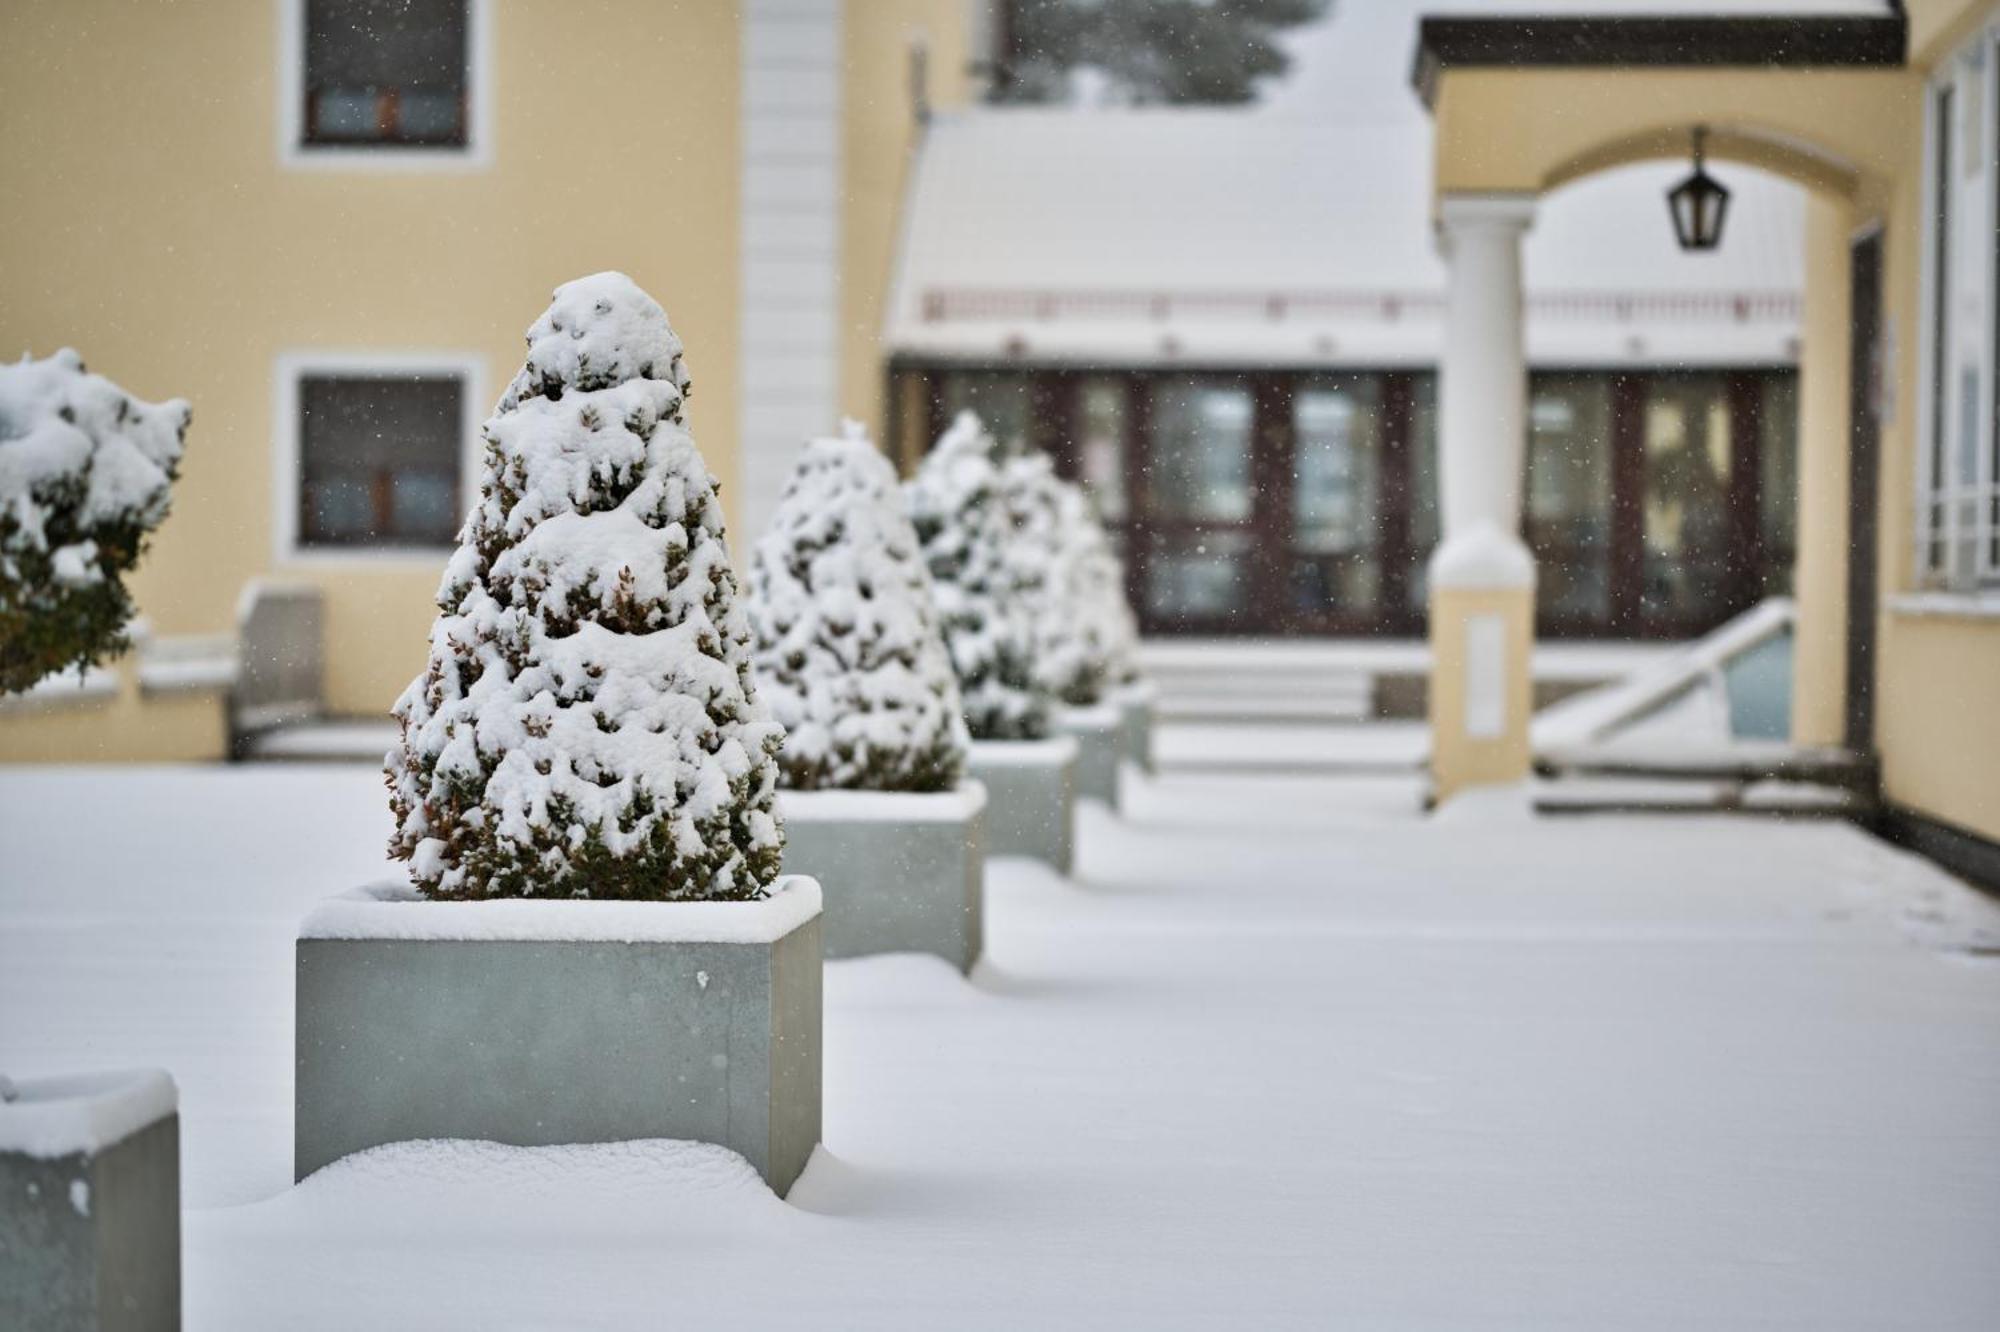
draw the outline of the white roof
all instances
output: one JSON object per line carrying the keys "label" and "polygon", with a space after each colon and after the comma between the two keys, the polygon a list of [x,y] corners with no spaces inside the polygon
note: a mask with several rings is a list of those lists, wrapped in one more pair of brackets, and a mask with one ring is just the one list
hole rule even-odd
{"label": "white roof", "polygon": [[[1256,109],[1106,109],[982,108],[936,118],[914,161],[887,335],[894,353],[984,361],[1009,358],[1116,363],[1403,365],[1434,363],[1440,351],[1445,270],[1435,251],[1430,219],[1431,124],[1406,81],[1417,7],[1410,0],[1335,6],[1335,19],[1295,38],[1296,74]],[[1710,170],[1733,191],[1723,246],[1713,254],[1685,255],[1674,245],[1663,194],[1688,171],[1684,161],[1628,167],[1580,181],[1543,199],[1526,246],[1530,358],[1541,365],[1790,363],[1795,357],[1802,264],[1804,192],[1770,175],[1721,163]]]}

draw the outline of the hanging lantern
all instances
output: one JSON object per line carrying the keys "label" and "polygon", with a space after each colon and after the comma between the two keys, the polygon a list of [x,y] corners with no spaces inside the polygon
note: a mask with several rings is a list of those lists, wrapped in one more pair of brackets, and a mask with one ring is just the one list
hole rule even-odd
{"label": "hanging lantern", "polygon": [[1688,252],[1714,250],[1720,243],[1730,195],[1729,190],[1705,172],[1703,164],[1706,129],[1698,126],[1692,134],[1693,173],[1669,192],[1667,198],[1675,234],[1680,247]]}

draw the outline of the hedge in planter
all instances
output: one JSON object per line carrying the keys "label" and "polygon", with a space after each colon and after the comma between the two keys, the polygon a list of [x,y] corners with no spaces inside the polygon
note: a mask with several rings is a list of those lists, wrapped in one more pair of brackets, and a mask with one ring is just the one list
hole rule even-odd
{"label": "hedge in planter", "polygon": [[689,384],[678,340],[659,305],[622,274],[605,273],[564,285],[528,334],[529,357],[487,424],[481,490],[443,580],[427,669],[396,704],[402,739],[387,761],[397,857],[408,861],[415,892],[380,889],[313,915],[299,944],[297,1173],[352,1150],[410,1137],[477,1137],[526,1145],[646,1137],[708,1137],[741,1151],[783,1192],[819,1137],[819,889],[807,879],[777,881],[783,839],[774,803],[781,730],[758,701],[716,489],[681,415]]}
{"label": "hedge in planter", "polygon": [[991,853],[1038,856],[1066,872],[1072,859],[1074,741],[1050,734],[1055,700],[1036,666],[1038,608],[1046,591],[1047,565],[1017,553],[1018,544],[1033,537],[1016,529],[996,444],[973,415],[961,412],[905,487],[905,498],[935,588],[948,652],[962,693],[971,737],[970,772],[988,790],[987,837]]}
{"label": "hedge in planter", "polygon": [[1055,475],[1050,458],[1034,449],[1009,457],[1002,469],[1003,490],[1018,538],[1009,546],[1010,558],[1034,567],[1021,584],[1034,589],[1035,671],[1040,684],[1057,700],[1055,727],[1078,742],[1076,794],[1118,806],[1119,769],[1127,744],[1125,708],[1112,695],[1136,676],[1136,626],[1124,596],[1124,572],[1082,488]]}
{"label": "hedge in planter", "polygon": [[943,642],[929,579],[910,520],[903,511],[894,469],[852,422],[842,437],[810,441],[751,560],[750,585],[758,689],[787,731],[780,761],[788,865],[813,874],[826,888],[825,947],[831,957],[890,951],[927,951],[968,970],[980,952],[983,790],[961,786],[967,741],[958,688]]}
{"label": "hedge in planter", "polygon": [[23,691],[64,668],[86,669],[127,648],[125,630],[135,611],[122,577],[135,567],[151,534],[165,518],[190,419],[187,402],[145,403],[99,375],[89,374],[76,351],[65,349],[43,360],[0,365],[0,694]]}

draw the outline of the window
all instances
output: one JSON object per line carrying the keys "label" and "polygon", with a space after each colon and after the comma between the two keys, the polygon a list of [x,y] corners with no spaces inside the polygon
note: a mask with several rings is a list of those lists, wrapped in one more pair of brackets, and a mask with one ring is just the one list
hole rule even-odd
{"label": "window", "polygon": [[1610,376],[1599,374],[1540,374],[1531,379],[1525,511],[1526,538],[1536,554],[1538,612],[1549,623],[1605,621],[1611,613],[1610,585],[1613,447]]}
{"label": "window", "polygon": [[1915,531],[1917,580],[1927,587],[1965,590],[2000,585],[2000,432],[1995,422],[1996,320],[2000,320],[1993,294],[2000,184],[2000,95],[1995,95],[1996,61],[1989,35],[1944,65],[1930,93],[1927,192],[1925,354]]}
{"label": "window", "polygon": [[291,0],[296,37],[285,52],[287,147],[291,159],[336,160],[404,153],[434,159],[439,152],[463,156],[476,145],[477,101],[483,80],[475,67],[477,28],[483,0]]}
{"label": "window", "polygon": [[447,364],[319,364],[287,365],[283,387],[288,467],[281,468],[281,556],[403,553],[428,555],[452,547],[468,501],[468,441],[475,433],[468,413],[474,400],[471,370]]}

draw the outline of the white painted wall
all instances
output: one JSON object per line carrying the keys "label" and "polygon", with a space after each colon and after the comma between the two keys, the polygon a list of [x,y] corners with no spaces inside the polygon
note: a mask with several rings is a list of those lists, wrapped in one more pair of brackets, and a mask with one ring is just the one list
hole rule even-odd
{"label": "white painted wall", "polygon": [[730,501],[736,524],[731,543],[739,561],[768,521],[803,441],[837,427],[839,349],[838,345],[842,0],[748,0],[743,9],[742,72],[742,191],[739,493]]}

